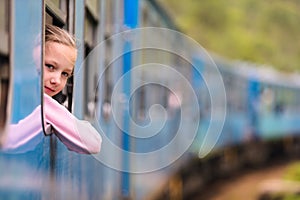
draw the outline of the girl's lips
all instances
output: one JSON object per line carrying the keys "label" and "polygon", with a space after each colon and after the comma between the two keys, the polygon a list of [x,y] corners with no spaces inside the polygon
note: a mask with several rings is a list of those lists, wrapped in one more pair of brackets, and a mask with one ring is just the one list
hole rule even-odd
{"label": "girl's lips", "polygon": [[46,86],[44,87],[46,91],[54,92],[56,91]]}

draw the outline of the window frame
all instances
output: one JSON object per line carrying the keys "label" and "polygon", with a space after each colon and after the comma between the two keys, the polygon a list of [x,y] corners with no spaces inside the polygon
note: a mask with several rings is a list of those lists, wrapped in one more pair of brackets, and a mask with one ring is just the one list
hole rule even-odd
{"label": "window frame", "polygon": [[10,112],[11,106],[10,106],[12,91],[11,81],[12,73],[11,71],[13,67],[11,63],[12,58],[11,57],[11,49],[12,41],[10,35],[11,31],[12,32],[10,24],[12,20],[12,2],[8,0],[4,0],[0,3],[4,4],[3,16],[1,16],[3,20],[3,26],[0,27],[0,37],[3,39],[0,45],[0,102],[0,147],[2,143],[10,116]]}

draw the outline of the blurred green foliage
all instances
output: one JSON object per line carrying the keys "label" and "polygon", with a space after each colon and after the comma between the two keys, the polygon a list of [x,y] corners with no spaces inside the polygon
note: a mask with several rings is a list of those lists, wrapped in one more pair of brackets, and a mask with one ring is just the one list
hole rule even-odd
{"label": "blurred green foliage", "polygon": [[231,59],[245,60],[257,63],[263,65],[270,65],[275,68],[283,71],[292,72],[300,72],[300,0],[267,0],[263,1],[259,0],[186,0],[182,1],[174,0],[158,0],[174,20],[181,31],[194,39],[206,49],[210,51]]}
{"label": "blurred green foliage", "polygon": [[300,182],[300,161],[299,161],[297,162],[296,162],[290,165],[287,170],[284,176],[285,179],[295,181]]}
{"label": "blurred green foliage", "polygon": [[[297,181],[295,182],[300,182],[300,161],[293,163],[288,167],[288,168],[284,176],[284,179],[288,180]],[[300,194],[289,194],[285,196],[284,196],[283,200],[300,200]]]}
{"label": "blurred green foliage", "polygon": [[296,194],[292,195],[287,195],[280,199],[285,200],[300,200],[300,196]]}

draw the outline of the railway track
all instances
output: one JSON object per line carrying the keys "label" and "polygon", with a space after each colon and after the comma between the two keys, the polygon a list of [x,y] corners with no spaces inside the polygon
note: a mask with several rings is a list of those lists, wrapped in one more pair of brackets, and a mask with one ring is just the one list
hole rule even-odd
{"label": "railway track", "polygon": [[179,200],[183,199],[194,200],[202,199],[207,200],[232,200],[236,199],[251,200],[257,199],[264,200],[263,195],[263,181],[271,181],[271,178],[280,178],[288,164],[299,159],[300,138],[295,137],[283,138],[285,139],[266,141],[255,141],[243,144],[242,146],[233,146],[222,150],[211,155],[204,159],[192,157],[188,163],[174,174],[168,181],[163,189],[157,193],[153,199],[158,200],[166,199]]}
{"label": "railway track", "polygon": [[[241,171],[237,174],[235,176],[217,180],[213,183],[206,189],[200,194],[193,197],[190,199],[221,200],[271,200],[273,193],[281,192],[285,189],[281,187],[284,183],[283,178],[288,168],[293,161],[284,161],[282,160],[263,167],[258,168],[254,169],[245,169]],[[278,186],[279,186],[281,191],[280,192]]]}

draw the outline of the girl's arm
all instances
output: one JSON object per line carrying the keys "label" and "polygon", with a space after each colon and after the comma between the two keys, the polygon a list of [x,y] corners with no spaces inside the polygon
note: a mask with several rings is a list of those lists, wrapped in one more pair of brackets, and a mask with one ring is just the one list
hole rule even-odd
{"label": "girl's arm", "polygon": [[100,152],[101,145],[102,139],[100,135],[97,131],[89,122],[78,119],[74,116],[63,106],[49,96],[45,94],[44,97],[44,107],[45,119],[46,123],[51,125],[56,136],[66,145],[68,149],[74,151],[78,153],[92,154]]}
{"label": "girl's arm", "polygon": [[21,120],[16,124],[12,124],[8,126],[7,133],[4,144],[3,144],[2,148],[5,152],[18,153],[22,153],[33,150],[36,146],[36,145],[40,143],[44,136],[43,131],[42,133],[41,118],[41,109],[39,105],[32,113],[22,120]]}
{"label": "girl's arm", "polygon": [[[69,150],[79,153],[91,154],[98,153],[100,150],[102,140],[100,134],[96,130],[89,122],[80,120],[76,118],[63,106],[47,95],[44,95],[45,107],[44,105],[46,120],[46,134],[50,134],[53,132]],[[34,150],[37,145],[42,141],[44,136],[42,128],[41,115],[41,106],[38,106],[32,113],[22,120],[21,120],[16,124],[12,124],[8,126],[8,132],[6,136],[4,144],[2,146],[2,150],[8,153],[22,153]]]}

